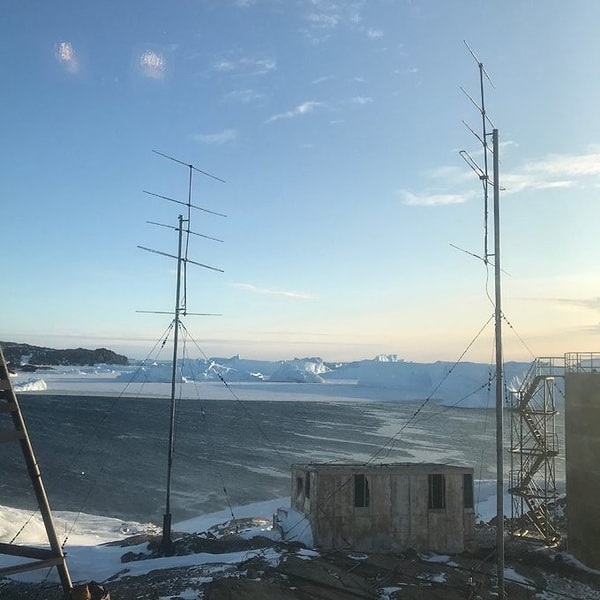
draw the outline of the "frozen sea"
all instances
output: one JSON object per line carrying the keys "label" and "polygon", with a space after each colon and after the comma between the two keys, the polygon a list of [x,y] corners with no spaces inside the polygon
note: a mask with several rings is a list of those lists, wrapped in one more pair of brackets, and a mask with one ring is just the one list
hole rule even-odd
{"label": "frozen sea", "polygon": [[[431,399],[413,420],[409,421],[422,404],[422,400],[396,401],[392,390],[358,386],[350,382],[303,384],[263,382],[231,384],[227,387],[217,382],[187,383],[184,396],[177,403],[171,506],[174,521],[180,521],[211,512],[290,495],[290,466],[298,462],[432,462],[473,466],[476,480],[495,479],[495,409],[477,408],[449,407]],[[89,379],[86,388],[101,390],[101,395],[83,395],[77,386],[56,381],[45,392],[21,393],[19,399],[53,510],[79,512],[160,525],[164,513],[170,402],[159,394],[167,388],[161,383],[122,394],[123,383]],[[4,472],[0,482],[0,504],[21,509],[34,509],[36,504],[17,444],[0,445]],[[564,479],[564,463],[558,458],[556,479]],[[505,428],[507,446],[510,430],[507,413]],[[510,458],[506,453],[505,472],[510,469]],[[558,428],[562,440],[562,425],[559,419]]]}

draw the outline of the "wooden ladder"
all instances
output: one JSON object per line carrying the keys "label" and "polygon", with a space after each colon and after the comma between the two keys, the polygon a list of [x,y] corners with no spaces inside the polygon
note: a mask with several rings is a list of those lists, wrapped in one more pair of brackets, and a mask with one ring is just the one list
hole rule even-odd
{"label": "wooden ladder", "polygon": [[[57,536],[47,496],[43,484],[40,470],[36,460],[20,407],[10,379],[7,365],[1,347],[0,350],[0,443],[18,442],[21,448],[28,474],[30,478],[47,534],[50,550],[11,543],[0,543],[0,554],[15,556],[28,559],[27,562],[7,567],[0,568],[0,577],[4,576],[38,569],[56,567],[66,596],[70,595],[72,584],[65,557],[60,543]],[[9,417],[12,425],[7,427],[9,420],[5,417]]]}

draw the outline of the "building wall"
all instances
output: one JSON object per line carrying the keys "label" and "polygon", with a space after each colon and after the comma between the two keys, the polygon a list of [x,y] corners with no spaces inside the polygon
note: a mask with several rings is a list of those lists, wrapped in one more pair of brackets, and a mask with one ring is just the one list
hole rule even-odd
{"label": "building wall", "polygon": [[[474,510],[465,509],[463,503],[463,474],[472,474],[472,469],[441,466],[402,465],[391,468],[387,465],[368,467],[338,465],[334,468],[326,465],[321,471],[318,465],[302,467],[296,465],[293,481],[311,472],[310,499],[293,487],[292,506],[309,516],[316,545],[324,548],[349,549],[372,552],[396,552],[412,548],[421,551],[460,553],[474,538]],[[446,507],[438,509],[429,509],[429,473],[439,473],[445,475],[446,489]],[[354,507],[354,476],[357,472],[365,474],[369,485],[370,501],[367,507]]]}
{"label": "building wall", "polygon": [[566,373],[565,378],[565,428],[566,462],[567,514],[567,540],[569,552],[588,566],[595,569],[600,569],[600,519],[598,515],[598,504],[600,496],[600,373]]}

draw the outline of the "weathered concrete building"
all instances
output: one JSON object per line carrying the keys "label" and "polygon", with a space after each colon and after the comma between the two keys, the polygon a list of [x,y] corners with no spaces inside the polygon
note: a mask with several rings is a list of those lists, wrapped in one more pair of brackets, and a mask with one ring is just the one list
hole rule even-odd
{"label": "weathered concrete building", "polygon": [[600,569],[600,520],[598,512],[600,488],[600,354],[575,354],[567,355],[567,368],[565,374],[565,432],[566,454],[567,518],[567,542],[569,552],[588,566],[594,569]]}
{"label": "weathered concrete building", "polygon": [[433,464],[392,463],[375,465],[349,464],[320,464],[292,465],[291,507],[305,514],[311,524],[315,545],[324,549],[349,549],[368,552],[396,552],[411,549],[444,553],[459,553],[474,546],[475,517],[472,468]]}

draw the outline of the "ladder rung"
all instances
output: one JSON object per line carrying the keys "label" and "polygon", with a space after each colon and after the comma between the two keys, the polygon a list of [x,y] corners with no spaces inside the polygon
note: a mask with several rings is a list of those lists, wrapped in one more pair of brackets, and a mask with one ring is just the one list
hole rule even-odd
{"label": "ladder rung", "polygon": [[0,569],[0,577],[3,577],[7,575],[27,572],[36,569],[41,569],[51,567],[58,566],[64,563],[64,559],[60,557],[56,557],[45,560],[35,561],[17,565],[1,568]]}

